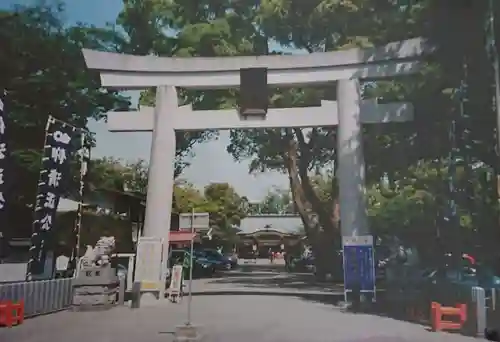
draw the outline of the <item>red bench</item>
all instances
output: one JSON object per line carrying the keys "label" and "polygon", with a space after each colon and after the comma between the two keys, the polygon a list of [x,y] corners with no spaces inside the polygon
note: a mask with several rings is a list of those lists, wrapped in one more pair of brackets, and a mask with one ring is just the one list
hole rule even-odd
{"label": "red bench", "polygon": [[16,303],[9,301],[0,302],[0,326],[12,327],[14,325],[22,324],[24,320],[24,302],[20,301]]}

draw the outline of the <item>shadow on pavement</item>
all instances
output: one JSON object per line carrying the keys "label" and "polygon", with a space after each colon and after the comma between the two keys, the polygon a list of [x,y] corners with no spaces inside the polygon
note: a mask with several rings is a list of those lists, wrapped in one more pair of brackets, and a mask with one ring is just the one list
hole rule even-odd
{"label": "shadow on pavement", "polygon": [[[347,313],[356,313],[381,317],[391,318],[399,321],[403,321],[425,326],[429,326],[429,319],[428,310],[422,307],[419,312],[406,309],[410,303],[391,303],[385,300],[383,290],[377,292],[377,301],[372,304],[364,305],[355,309],[344,309],[344,301],[343,284],[336,284],[332,282],[318,282],[312,274],[299,274],[283,273],[285,274],[265,275],[258,276],[254,274],[249,274],[210,280],[209,283],[213,285],[233,285],[227,287],[228,291],[223,291],[212,294],[243,295],[257,295],[293,296],[301,299],[305,301],[330,305]],[[229,288],[237,288],[254,289],[255,291],[242,292],[229,290]],[[273,293],[272,290],[282,290],[278,293]],[[409,305],[413,308],[418,308],[418,305]]]}
{"label": "shadow on pavement", "polygon": [[[376,303],[368,303],[356,308],[344,308],[343,298],[331,296],[299,296],[305,300],[335,306],[342,309],[343,312],[351,314],[360,314],[388,318],[398,321],[412,323],[422,327],[425,331],[432,332],[431,326],[430,307],[424,303],[397,303],[385,301],[384,292],[381,292],[378,296]],[[470,315],[463,327],[458,331],[447,331],[448,333],[471,337],[477,337],[477,327],[474,320],[474,315]]]}
{"label": "shadow on pavement", "polygon": [[279,273],[265,270],[261,270],[250,272],[243,270],[235,270],[237,271],[232,270],[234,271],[229,271],[221,272],[220,274],[216,274],[216,277],[229,278],[264,278],[268,277],[277,276],[278,274]]}
{"label": "shadow on pavement", "polygon": [[[344,309],[343,283],[319,281],[312,274],[300,273],[287,273],[281,265],[281,272],[269,272],[263,270],[271,265],[250,265],[251,270],[243,267],[222,276],[223,278],[208,280],[209,284],[215,287],[227,288],[227,294],[248,295],[260,295],[293,296],[306,301],[330,305],[348,313],[356,313],[394,319],[424,326],[430,326],[430,304],[420,303],[410,294],[395,301],[386,299],[384,290],[377,291],[377,301],[372,304],[363,305],[355,309]],[[245,289],[248,293],[242,293],[237,290],[231,291],[231,289]],[[467,329],[463,329],[462,335],[469,335]],[[273,290],[279,292],[280,293],[273,293]],[[279,265],[276,269],[280,269]]]}
{"label": "shadow on pavement", "polygon": [[343,293],[343,288],[342,284],[336,284],[329,282],[318,282],[312,274],[292,274],[289,273],[285,274],[281,274],[257,275],[251,274],[239,276],[230,276],[219,279],[210,280],[209,283],[214,284],[230,284],[240,286],[247,288],[283,289],[310,291],[321,291],[339,293]]}

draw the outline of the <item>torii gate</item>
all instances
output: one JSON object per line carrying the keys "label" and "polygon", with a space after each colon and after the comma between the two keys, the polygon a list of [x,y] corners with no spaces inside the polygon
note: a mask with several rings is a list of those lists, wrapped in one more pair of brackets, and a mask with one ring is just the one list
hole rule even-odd
{"label": "torii gate", "polygon": [[[374,101],[361,101],[359,79],[374,79],[416,73],[419,69],[419,58],[432,51],[422,38],[416,38],[376,48],[317,53],[306,55],[287,55],[231,57],[202,57],[176,58],[117,54],[84,49],[83,53],[88,68],[100,71],[101,81],[103,87],[131,90],[157,87],[155,108],[144,107],[138,112],[116,112],[108,114],[109,130],[114,131],[153,131],[148,184],[146,216],[143,237],[163,237],[164,246],[168,246],[172,198],[175,148],[175,130],[184,130],[272,128],[330,126],[338,125],[337,142],[337,162],[339,182],[340,209],[342,236],[360,236],[369,234],[365,198],[365,168],[362,147],[362,123],[376,123],[412,120],[414,108],[408,103],[378,104]],[[338,81],[337,92],[337,101],[322,101],[321,107],[270,109],[266,116],[249,120],[239,115],[238,110],[223,110],[193,111],[190,105],[179,107],[176,87],[195,89],[212,89],[238,87],[240,83],[240,69],[267,68],[268,85],[298,86]],[[154,269],[159,269],[160,265],[150,265]]]}

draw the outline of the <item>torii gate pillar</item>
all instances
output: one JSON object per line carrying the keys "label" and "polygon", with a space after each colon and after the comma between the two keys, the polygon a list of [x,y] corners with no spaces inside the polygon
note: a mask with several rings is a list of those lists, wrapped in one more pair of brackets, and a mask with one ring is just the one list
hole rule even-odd
{"label": "torii gate pillar", "polygon": [[174,114],[178,109],[178,101],[176,88],[171,86],[158,86],[156,90],[156,106],[154,112],[154,125],[151,148],[146,205],[146,212],[143,233],[143,237],[162,237],[168,248],[172,202],[172,192],[174,184],[174,169],[176,145],[175,132],[173,122]]}
{"label": "torii gate pillar", "polygon": [[338,121],[339,121],[337,133],[337,170],[339,186],[339,199],[341,226],[341,236],[361,236],[370,234],[367,218],[365,177],[365,164],[364,160],[362,131],[361,112],[360,105],[361,101],[359,81],[355,79],[349,80],[339,80],[337,86]]}

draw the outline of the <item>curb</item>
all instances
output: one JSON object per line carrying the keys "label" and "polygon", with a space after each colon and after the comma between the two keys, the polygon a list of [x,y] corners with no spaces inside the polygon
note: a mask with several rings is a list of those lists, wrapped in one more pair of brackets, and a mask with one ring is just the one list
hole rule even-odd
{"label": "curb", "polygon": [[[257,295],[268,296],[277,296],[300,297],[304,297],[315,298],[326,297],[332,299],[340,298],[344,298],[344,292],[331,292],[309,291],[299,291],[255,290],[222,289],[220,290],[192,291],[192,296],[213,296],[230,295],[253,296]],[[186,292],[184,296],[188,295]]]}

